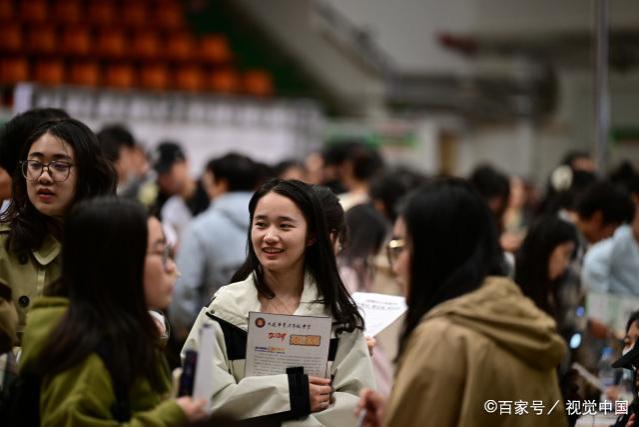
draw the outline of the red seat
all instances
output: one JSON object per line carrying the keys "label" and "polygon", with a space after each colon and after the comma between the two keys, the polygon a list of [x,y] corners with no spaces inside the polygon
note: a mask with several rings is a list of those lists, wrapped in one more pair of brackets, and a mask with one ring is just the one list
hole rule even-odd
{"label": "red seat", "polygon": [[47,2],[43,0],[24,0],[19,2],[20,8],[20,17],[21,21],[31,23],[41,23],[47,21]]}
{"label": "red seat", "polygon": [[53,15],[56,21],[65,25],[72,24],[76,24],[80,22],[83,18],[83,12],[82,5],[79,1],[71,0],[57,0],[53,8]]}
{"label": "red seat", "polygon": [[132,66],[128,64],[112,64],[107,66],[105,73],[105,77],[104,84],[107,86],[122,88],[130,88],[136,85],[135,73]]}
{"label": "red seat", "polygon": [[156,90],[166,90],[169,86],[169,73],[167,67],[162,64],[154,64],[152,65],[143,66],[140,72],[140,85],[144,88]]}
{"label": "red seat", "polygon": [[62,60],[42,60],[35,63],[34,74],[34,78],[37,82],[49,85],[61,85],[64,81],[64,66]]}
{"label": "red seat", "polygon": [[270,74],[268,72],[260,70],[252,70],[245,73],[243,77],[243,87],[245,92],[251,95],[263,97],[272,95],[274,91],[273,84]]}
{"label": "red seat", "polygon": [[145,31],[147,30],[136,33],[132,38],[131,51],[132,58],[153,59],[160,57],[160,39],[157,33],[153,31]]}
{"label": "red seat", "polygon": [[91,51],[92,42],[90,30],[84,26],[72,26],[64,29],[62,35],[61,51],[65,54],[77,57],[82,57],[88,55]]}
{"label": "red seat", "polygon": [[28,61],[24,58],[4,58],[0,60],[0,83],[7,84],[14,84],[20,82],[29,80],[29,66]]}
{"label": "red seat", "polygon": [[104,27],[109,26],[115,23],[116,15],[114,2],[106,0],[92,0],[88,2],[88,19],[93,24]]}
{"label": "red seat", "polygon": [[177,89],[189,91],[199,91],[204,89],[204,76],[202,71],[199,67],[195,66],[183,66],[178,69],[175,74],[175,86]]}
{"label": "red seat", "polygon": [[99,56],[109,58],[121,58],[126,54],[127,42],[126,37],[123,31],[119,29],[107,29],[105,28],[98,34],[96,46],[96,51]]}
{"label": "red seat", "polygon": [[31,27],[27,33],[27,46],[28,51],[39,54],[52,54],[56,51],[58,44],[57,44],[55,27],[49,26],[44,26],[39,25]]}
{"label": "red seat", "polygon": [[170,1],[158,1],[155,6],[154,19],[155,24],[159,26],[160,28],[168,30],[177,30],[185,27],[182,9],[178,3]]}
{"label": "red seat", "polygon": [[231,57],[231,53],[229,47],[227,39],[222,35],[206,35],[201,38],[199,42],[198,58],[203,61],[213,63],[225,63],[229,61]]}
{"label": "red seat", "polygon": [[185,61],[191,59],[194,53],[195,42],[193,38],[190,34],[183,32],[177,32],[179,33],[174,33],[168,36],[166,42],[166,54],[169,59],[179,61]]}
{"label": "red seat", "polygon": [[69,71],[69,83],[77,85],[90,86],[98,86],[100,79],[100,71],[97,62],[87,61],[82,62],[78,62],[71,64]]}
{"label": "red seat", "polygon": [[6,24],[2,29],[2,35],[0,38],[0,52],[16,53],[21,51],[23,46],[23,42],[22,29],[20,25],[15,23],[11,24]]}
{"label": "red seat", "polygon": [[0,22],[10,22],[14,19],[15,12],[12,0],[0,0]]}
{"label": "red seat", "polygon": [[209,88],[216,92],[223,93],[227,94],[238,93],[240,88],[240,80],[238,75],[235,71],[228,69],[223,70],[215,71],[211,76],[209,80]]}
{"label": "red seat", "polygon": [[124,24],[132,28],[143,28],[149,25],[149,17],[147,12],[147,8],[144,2],[130,2],[132,1],[126,3],[122,10],[122,16]]}

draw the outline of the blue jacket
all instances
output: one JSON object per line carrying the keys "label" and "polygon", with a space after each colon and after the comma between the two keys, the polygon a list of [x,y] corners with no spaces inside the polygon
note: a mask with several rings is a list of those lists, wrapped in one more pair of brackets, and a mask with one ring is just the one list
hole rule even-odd
{"label": "blue jacket", "polygon": [[208,209],[193,220],[183,233],[176,261],[181,276],[176,282],[173,300],[169,312],[172,323],[179,335],[188,332],[201,308],[207,305],[217,290],[230,282],[231,277],[244,262],[247,252],[246,246],[248,229],[250,220],[248,206],[252,194],[248,192],[230,192],[220,196],[213,201]]}

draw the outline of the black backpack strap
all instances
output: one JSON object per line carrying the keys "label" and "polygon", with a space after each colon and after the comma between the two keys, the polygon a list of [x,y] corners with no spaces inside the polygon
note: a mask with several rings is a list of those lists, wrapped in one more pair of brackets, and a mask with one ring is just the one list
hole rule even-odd
{"label": "black backpack strap", "polygon": [[112,380],[116,400],[110,409],[115,420],[119,422],[125,422],[131,420],[131,412],[128,391],[125,385],[120,382],[116,381],[113,374],[114,370],[113,356],[111,347],[104,342],[102,342],[95,351],[101,358],[108,370]]}

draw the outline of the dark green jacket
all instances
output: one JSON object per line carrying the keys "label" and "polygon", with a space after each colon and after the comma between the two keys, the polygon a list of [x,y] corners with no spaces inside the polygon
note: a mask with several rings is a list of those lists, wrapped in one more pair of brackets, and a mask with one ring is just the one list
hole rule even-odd
{"label": "dark green jacket", "polygon": [[10,227],[6,224],[0,224],[0,283],[8,286],[12,291],[13,301],[19,316],[17,331],[19,335],[24,331],[27,311],[32,307],[34,299],[42,295],[45,287],[60,277],[61,271],[61,264],[60,257],[61,245],[53,236],[48,235],[39,249],[35,251],[29,251],[22,254],[7,252],[6,245]]}
{"label": "dark green jacket", "polygon": [[[40,412],[41,426],[88,426],[104,427],[122,425],[134,427],[141,426],[164,427],[186,425],[186,418],[184,413],[174,400],[167,400],[170,389],[170,374],[165,363],[159,366],[164,380],[164,393],[160,396],[145,379],[134,382],[129,394],[129,400],[132,417],[128,423],[120,424],[114,419],[110,409],[116,401],[111,376],[100,356],[94,353],[79,364],[61,373],[43,377],[40,398]],[[35,301],[28,315],[28,323],[24,333],[19,372],[37,372],[38,359],[44,348],[48,337],[68,308],[68,300],[60,297],[42,297]]]}

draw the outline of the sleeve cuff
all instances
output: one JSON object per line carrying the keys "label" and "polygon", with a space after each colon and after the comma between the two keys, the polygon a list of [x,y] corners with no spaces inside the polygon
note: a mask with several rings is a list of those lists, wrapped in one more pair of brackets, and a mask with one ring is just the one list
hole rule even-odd
{"label": "sleeve cuff", "polygon": [[289,394],[291,409],[291,416],[294,418],[300,418],[308,415],[311,411],[310,404],[309,389],[308,376],[299,372],[288,372]]}

